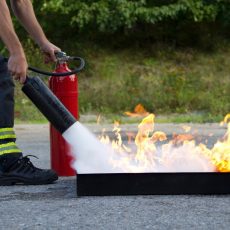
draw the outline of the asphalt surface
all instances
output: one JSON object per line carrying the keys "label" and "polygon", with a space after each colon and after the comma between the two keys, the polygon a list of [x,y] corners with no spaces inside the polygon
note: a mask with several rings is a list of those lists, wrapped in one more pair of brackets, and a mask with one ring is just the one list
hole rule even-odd
{"label": "asphalt surface", "polygon": [[[126,196],[94,197],[76,197],[76,177],[63,177],[58,180],[56,184],[36,186],[6,186],[0,188],[0,229],[106,229],[198,229],[220,229],[224,230],[230,229],[230,195],[205,195],[155,196]],[[16,131],[18,138],[17,144],[24,150],[25,154],[33,154],[39,157],[39,159],[31,159],[37,167],[50,168],[49,139],[49,132],[48,125],[16,125]],[[211,145],[226,132],[226,128],[215,124],[206,125],[192,125],[194,133],[198,133],[202,138],[209,137],[209,145]],[[182,125],[166,124],[156,125],[156,130],[160,130],[164,131],[169,135],[182,132]],[[123,127],[124,133],[136,130],[136,125],[128,125]],[[100,133],[101,128],[97,125],[89,125],[88,127],[95,133]],[[111,125],[107,125],[106,129],[109,133],[112,127]]]}

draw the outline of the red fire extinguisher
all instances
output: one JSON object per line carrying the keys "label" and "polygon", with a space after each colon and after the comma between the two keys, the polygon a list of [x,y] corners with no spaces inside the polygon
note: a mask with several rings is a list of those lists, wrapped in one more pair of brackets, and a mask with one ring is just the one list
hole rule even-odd
{"label": "red fire extinguisher", "polygon": [[[72,176],[77,175],[75,171],[71,166],[72,162],[75,160],[71,154],[71,150],[69,145],[63,138],[59,132],[50,124],[50,140],[51,162],[51,168],[56,171],[59,176]],[[65,106],[73,115],[77,120],[79,116],[78,107],[78,79],[76,73],[68,76],[63,76],[57,77],[51,76],[49,80],[49,87]],[[54,73],[64,73],[72,71],[68,67],[66,58],[65,53],[61,52],[59,54],[59,59],[57,56],[57,64]]]}

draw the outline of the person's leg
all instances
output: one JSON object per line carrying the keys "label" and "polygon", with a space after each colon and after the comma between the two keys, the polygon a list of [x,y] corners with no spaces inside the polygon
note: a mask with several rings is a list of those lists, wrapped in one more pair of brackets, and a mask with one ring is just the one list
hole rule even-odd
{"label": "person's leg", "polygon": [[14,85],[13,80],[7,69],[7,64],[3,61],[3,57],[0,55],[0,185],[10,185],[19,183],[28,184],[45,184],[50,183],[54,181],[58,178],[55,172],[51,170],[47,170],[39,169],[33,166],[28,157],[23,157],[21,150],[17,146],[15,142],[16,140],[16,136],[13,129],[14,123]]}
{"label": "person's leg", "polygon": [[16,137],[16,136],[13,129],[14,123],[14,84],[12,78],[9,73],[7,69],[7,63],[5,63],[2,56],[0,56],[0,156],[5,155],[3,154],[19,153],[21,152],[17,147],[15,143]]}

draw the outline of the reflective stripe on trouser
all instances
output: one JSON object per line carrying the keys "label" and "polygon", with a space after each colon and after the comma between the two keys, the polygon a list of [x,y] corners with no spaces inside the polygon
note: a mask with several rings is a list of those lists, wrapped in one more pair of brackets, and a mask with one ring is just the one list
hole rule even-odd
{"label": "reflective stripe on trouser", "polygon": [[0,128],[0,140],[12,139],[16,139],[16,136],[14,131],[13,128]]}
{"label": "reflective stripe on trouser", "polygon": [[3,58],[0,54],[0,128],[14,127],[14,85],[13,80],[8,70],[7,65],[8,64],[3,61]]}
{"label": "reflective stripe on trouser", "polygon": [[16,146],[15,142],[10,142],[6,144],[0,144],[0,156],[6,154],[15,153],[19,153],[22,151]]}

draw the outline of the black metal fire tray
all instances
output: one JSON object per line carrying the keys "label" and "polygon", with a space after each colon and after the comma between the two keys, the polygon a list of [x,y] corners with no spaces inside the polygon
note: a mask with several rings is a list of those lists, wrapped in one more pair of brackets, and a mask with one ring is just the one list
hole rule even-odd
{"label": "black metal fire tray", "polygon": [[191,172],[187,173],[125,173],[103,174],[77,174],[77,196],[94,196],[127,195],[169,195],[192,194],[201,194],[205,195],[212,194],[230,194],[230,173],[196,173]]}

